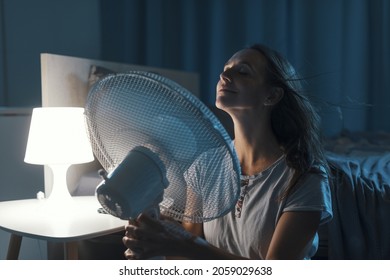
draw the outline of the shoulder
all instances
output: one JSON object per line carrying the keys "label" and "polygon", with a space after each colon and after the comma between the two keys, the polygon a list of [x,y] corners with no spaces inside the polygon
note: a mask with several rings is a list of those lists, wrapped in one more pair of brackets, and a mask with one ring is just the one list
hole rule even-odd
{"label": "shoulder", "polygon": [[316,189],[321,192],[328,192],[329,190],[329,175],[326,166],[322,164],[318,163],[312,165],[312,166],[308,171],[303,174],[298,182],[299,187],[308,188],[309,190]]}
{"label": "shoulder", "polygon": [[325,165],[317,164],[304,174],[303,174],[297,183],[296,189],[289,194],[286,203],[286,209],[303,210],[318,210],[322,212],[321,224],[322,223],[328,220],[332,217],[332,207],[331,194],[327,169]]}
{"label": "shoulder", "polygon": [[304,183],[305,180],[316,178],[318,179],[316,180],[328,182],[329,172],[327,165],[322,163],[316,162],[309,168],[309,170],[302,174],[301,179]]}

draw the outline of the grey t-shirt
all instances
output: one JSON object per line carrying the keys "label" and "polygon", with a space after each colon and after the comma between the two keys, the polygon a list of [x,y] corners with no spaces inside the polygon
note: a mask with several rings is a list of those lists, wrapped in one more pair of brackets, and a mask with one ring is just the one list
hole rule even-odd
{"label": "grey t-shirt", "polygon": [[[234,254],[254,259],[264,259],[278,221],[282,213],[286,211],[322,211],[321,224],[326,222],[332,218],[331,195],[328,180],[325,171],[322,173],[311,173],[300,180],[296,190],[291,193],[286,199],[280,200],[280,196],[288,185],[293,175],[293,169],[288,167],[284,155],[267,169],[259,174],[252,176],[242,176],[241,180],[248,180],[246,192],[241,209],[240,218],[236,217],[237,211],[236,209],[224,216],[204,223],[204,232],[206,240],[211,244],[217,247],[225,249]],[[317,233],[311,244],[306,249],[305,259],[309,259],[316,253],[318,246],[318,237]]]}

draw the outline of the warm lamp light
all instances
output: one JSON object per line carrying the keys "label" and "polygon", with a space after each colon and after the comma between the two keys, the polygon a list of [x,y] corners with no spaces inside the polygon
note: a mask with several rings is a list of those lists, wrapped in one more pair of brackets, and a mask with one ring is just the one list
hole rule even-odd
{"label": "warm lamp light", "polygon": [[71,197],[66,182],[66,174],[70,165],[89,162],[94,159],[87,133],[86,128],[84,112],[84,108],[74,107],[42,107],[33,109],[25,157],[24,162],[34,164],[48,165],[51,169],[53,173],[53,186],[49,198],[51,200],[63,200]]}

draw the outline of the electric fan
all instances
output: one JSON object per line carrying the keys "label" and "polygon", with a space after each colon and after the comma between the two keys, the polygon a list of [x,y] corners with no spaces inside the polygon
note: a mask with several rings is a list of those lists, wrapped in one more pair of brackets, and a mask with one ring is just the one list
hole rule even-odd
{"label": "electric fan", "polygon": [[127,73],[111,74],[96,82],[89,92],[85,108],[86,122],[94,154],[105,170],[104,180],[96,189],[97,198],[107,212],[122,219],[133,219],[143,212],[155,209],[177,221],[198,222],[205,222],[224,215],[234,207],[240,194],[240,166],[229,135],[214,114],[196,97],[184,88],[171,80],[154,73],[137,71]]}

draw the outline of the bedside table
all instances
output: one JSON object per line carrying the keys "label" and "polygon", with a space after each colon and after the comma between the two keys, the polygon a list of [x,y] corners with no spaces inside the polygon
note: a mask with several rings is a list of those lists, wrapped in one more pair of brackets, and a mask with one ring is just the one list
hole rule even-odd
{"label": "bedside table", "polygon": [[0,202],[0,228],[11,233],[7,256],[7,259],[18,259],[20,248],[23,236],[38,239],[54,242],[62,242],[64,245],[64,255],[66,259],[78,259],[78,253],[77,241],[101,236],[121,231],[127,223],[127,221],[121,220],[111,215],[107,214],[98,213],[98,209],[101,207],[95,196],[82,196],[78,197],[72,197],[69,201],[61,203],[54,202],[49,199],[32,199],[8,201]]}

